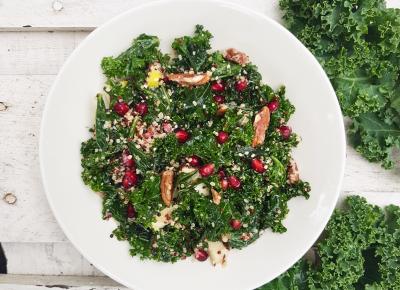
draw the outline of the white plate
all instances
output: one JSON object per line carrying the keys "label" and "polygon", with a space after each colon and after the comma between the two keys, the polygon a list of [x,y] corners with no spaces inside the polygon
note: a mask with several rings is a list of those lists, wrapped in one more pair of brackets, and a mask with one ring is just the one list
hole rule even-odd
{"label": "white plate", "polygon": [[[334,208],[339,194],[345,164],[345,138],[342,117],[336,97],[327,77],[313,56],[299,41],[280,25],[264,16],[242,7],[215,1],[173,1],[154,3],[131,10],[113,19],[93,32],[72,54],[61,70],[48,97],[43,117],[40,144],[40,156],[43,181],[49,202],[56,218],[69,239],[86,258],[103,272],[119,282],[135,289],[253,289],[273,279],[291,266],[311,247],[325,226]],[[284,234],[274,234],[268,231],[253,244],[240,251],[231,251],[226,268],[213,267],[208,263],[200,263],[189,259],[173,264],[167,264],[141,260],[128,256],[128,243],[109,238],[110,233],[115,227],[115,222],[101,220],[101,199],[82,183],[80,176],[80,144],[89,137],[88,129],[94,122],[96,93],[101,91],[104,79],[99,66],[102,57],[118,54],[129,46],[133,38],[142,33],[159,35],[163,50],[168,51],[173,38],[187,34],[192,34],[195,24],[202,24],[214,34],[212,45],[215,50],[234,47],[248,53],[254,63],[258,65],[265,82],[275,87],[285,83],[287,87],[287,95],[296,107],[296,112],[290,123],[303,139],[294,155],[298,162],[302,178],[311,182],[312,190],[310,199],[297,198],[290,201],[290,212],[284,223],[289,230]]]}

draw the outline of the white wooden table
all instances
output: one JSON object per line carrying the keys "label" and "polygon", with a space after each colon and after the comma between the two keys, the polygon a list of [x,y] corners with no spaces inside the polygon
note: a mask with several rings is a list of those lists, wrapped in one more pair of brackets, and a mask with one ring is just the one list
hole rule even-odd
{"label": "white wooden table", "polygon": [[[10,192],[18,198],[16,204],[9,204],[0,198],[0,242],[8,261],[7,265],[8,275],[0,275],[0,290],[33,290],[53,288],[62,289],[76,285],[76,290],[101,289],[127,289],[106,277],[82,257],[68,241],[54,219],[45,197],[40,178],[38,159],[38,138],[42,109],[49,89],[60,67],[76,46],[96,27],[116,15],[136,5],[150,1],[140,0],[33,0],[29,1],[17,0],[0,0],[0,197]],[[378,165],[369,163],[360,157],[352,148],[348,147],[346,171],[341,195],[358,194],[366,197],[370,202],[380,205],[384,205],[392,203],[400,205],[400,166],[391,171],[385,171]],[[228,0],[233,2],[245,4],[278,20],[277,0]],[[400,7],[400,0],[390,0],[388,5]]]}

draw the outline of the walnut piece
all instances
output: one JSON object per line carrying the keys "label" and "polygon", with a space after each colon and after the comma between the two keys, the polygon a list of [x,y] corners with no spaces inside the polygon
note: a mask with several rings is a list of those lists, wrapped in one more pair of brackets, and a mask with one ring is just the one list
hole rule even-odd
{"label": "walnut piece", "polygon": [[244,53],[237,50],[233,48],[228,48],[230,49],[227,49],[224,55],[224,58],[227,60],[234,62],[243,66],[247,64],[249,61],[249,57]]}
{"label": "walnut piece", "polygon": [[162,199],[166,206],[170,206],[173,198],[173,187],[174,171],[172,170],[166,170],[162,172],[161,177],[160,190],[161,188],[161,195]]}
{"label": "walnut piece", "polygon": [[269,126],[270,120],[270,112],[268,107],[264,106],[259,113],[256,114],[253,125],[254,129],[254,135],[252,143],[252,147],[256,147],[263,144],[265,139],[266,132]]}
{"label": "walnut piece", "polygon": [[288,167],[288,180],[289,184],[294,184],[298,182],[299,180],[299,171],[296,162],[293,160],[291,160]]}
{"label": "walnut piece", "polygon": [[191,73],[182,73],[178,74],[172,73],[167,75],[168,79],[172,81],[176,82],[182,86],[189,86],[187,87],[194,86],[199,86],[205,84],[210,81],[210,74],[208,73],[193,74]]}
{"label": "walnut piece", "polygon": [[219,116],[223,116],[228,109],[228,106],[224,104],[220,104],[218,107],[217,112],[216,110],[216,115]]}
{"label": "walnut piece", "polygon": [[211,190],[213,201],[216,205],[219,205],[221,201],[222,196],[221,195],[219,192],[212,188],[211,189]]}

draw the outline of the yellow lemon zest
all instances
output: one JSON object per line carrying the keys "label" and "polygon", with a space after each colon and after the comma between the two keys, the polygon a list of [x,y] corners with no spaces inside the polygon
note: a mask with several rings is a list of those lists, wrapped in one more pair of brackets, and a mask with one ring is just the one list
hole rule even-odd
{"label": "yellow lemon zest", "polygon": [[146,80],[148,88],[155,88],[159,86],[160,84],[160,82],[159,82],[162,77],[162,73],[160,71],[156,70],[151,70],[148,72],[148,76]]}

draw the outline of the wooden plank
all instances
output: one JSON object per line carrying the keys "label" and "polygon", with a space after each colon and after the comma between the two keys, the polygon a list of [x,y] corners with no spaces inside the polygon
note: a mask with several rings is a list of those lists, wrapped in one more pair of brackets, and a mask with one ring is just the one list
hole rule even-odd
{"label": "wooden plank", "polygon": [[7,274],[50,275],[67,275],[90,276],[105,276],[85,259],[69,242],[51,243],[25,243],[17,242],[15,243],[2,243],[3,250],[7,258]]}
{"label": "wooden plank", "polygon": [[52,75],[57,74],[61,66],[80,41],[87,36],[88,32],[60,32],[56,33],[44,32],[36,32],[32,33],[26,32],[0,32],[1,45],[0,46],[0,75],[29,75],[48,74]]}
{"label": "wooden plank", "polygon": [[22,275],[2,274],[0,277],[0,290],[49,290],[47,289],[60,290],[70,289],[77,290],[130,290],[127,288],[122,286],[108,277],[95,277],[73,276],[54,276],[32,275]]}
{"label": "wooden plank", "polygon": [[[0,101],[5,103],[9,106],[6,111],[0,111],[0,133],[2,137],[0,144],[0,151],[2,155],[0,161],[0,218],[1,222],[0,233],[0,242],[18,241],[22,242],[33,241],[66,241],[65,237],[60,230],[51,213],[41,184],[38,160],[38,137],[40,125],[40,120],[44,99],[55,76],[0,76]],[[17,202],[11,206],[1,199],[6,192],[12,192],[17,198]]]}
{"label": "wooden plank", "polygon": [[[139,5],[153,1],[155,0],[115,0],[113,1],[103,0],[41,0],[29,1],[3,0],[0,5],[0,31],[24,31],[63,30],[68,30],[77,31],[86,30],[90,31],[117,15]],[[245,4],[249,7],[258,11],[268,11],[271,4],[263,0],[247,0]],[[243,4],[243,0],[226,0],[238,4]]]}
{"label": "wooden plank", "polygon": [[[117,15],[129,9],[141,4],[150,2],[156,0],[116,0],[112,1],[104,0],[36,0],[32,1],[14,0],[3,0],[0,5],[0,31],[36,31],[59,30],[81,31],[84,30],[90,31]],[[274,19],[279,21],[279,15],[278,1],[252,0],[247,0],[245,3],[241,0],[224,0],[233,3],[244,5],[257,11],[265,13]],[[387,0],[388,7],[400,7],[399,0]]]}

